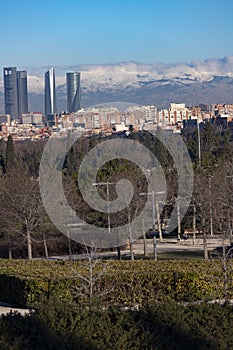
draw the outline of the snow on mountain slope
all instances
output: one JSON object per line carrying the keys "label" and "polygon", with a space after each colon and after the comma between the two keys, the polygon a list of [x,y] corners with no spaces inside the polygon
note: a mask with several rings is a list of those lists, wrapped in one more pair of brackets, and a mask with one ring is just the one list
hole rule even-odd
{"label": "snow on mountain slope", "polygon": [[[216,76],[233,76],[233,57],[217,60],[211,59],[201,62],[195,62],[188,64],[147,64],[147,65],[134,62],[125,62],[117,64],[105,65],[83,65],[60,68],[61,67],[56,67],[56,75],[61,79],[63,75],[63,85],[65,82],[65,73],[68,71],[80,71],[81,73],[82,92],[93,92],[109,90],[111,91],[120,90],[128,88],[133,89],[137,89],[146,84],[153,84],[154,86],[158,86],[170,83],[178,84],[176,83],[189,84],[197,81],[199,82],[212,80]],[[58,80],[56,85],[59,85]]]}
{"label": "snow on mountain slope", "polygon": [[[136,90],[146,85],[152,87],[156,87],[169,84],[181,85],[211,81],[217,76],[233,77],[233,56],[220,59],[208,59],[204,61],[197,61],[189,63],[173,64],[143,64],[130,61],[115,64],[99,65],[79,65],[59,67],[55,67],[56,81],[56,85],[59,91],[65,93],[65,73],[71,71],[77,71],[81,72],[81,85],[83,93],[96,92],[103,92],[107,91],[113,93],[114,91],[129,90]],[[26,69],[28,72],[28,89],[30,93],[39,94],[43,94],[44,90],[44,73],[49,67],[24,67],[18,69]],[[0,83],[0,91],[3,91],[3,82],[1,78]]]}

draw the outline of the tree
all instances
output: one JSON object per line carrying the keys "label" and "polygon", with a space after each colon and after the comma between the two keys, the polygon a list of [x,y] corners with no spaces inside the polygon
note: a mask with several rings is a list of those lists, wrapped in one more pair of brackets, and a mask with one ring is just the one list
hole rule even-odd
{"label": "tree", "polygon": [[45,222],[46,221],[46,217],[39,193],[39,184],[36,178],[30,177],[27,171],[21,168],[12,169],[10,173],[0,177],[0,216],[3,230],[8,231],[8,238],[12,240],[15,236],[24,238],[27,243],[28,259],[32,260],[32,244],[33,240],[36,241],[34,237],[36,232],[38,236],[38,231]]}
{"label": "tree", "polygon": [[97,257],[96,250],[94,246],[89,248],[86,245],[86,251],[88,260],[87,264],[84,263],[83,267],[84,273],[80,273],[73,268],[74,276],[75,278],[80,280],[82,282],[78,286],[76,285],[73,286],[74,290],[74,298],[80,297],[85,299],[83,300],[87,300],[90,308],[103,297],[111,292],[114,288],[114,286],[109,289],[102,288],[104,289],[98,287],[98,283],[102,276],[106,274],[110,266],[106,263],[102,263],[102,261]]}
{"label": "tree", "polygon": [[204,257],[207,261],[208,260],[207,237],[210,231],[210,210],[209,195],[208,182],[208,178],[204,173],[200,173],[196,175],[195,180],[195,186],[193,196],[193,205],[194,203],[196,209],[197,225],[198,229],[202,232],[203,236],[203,241]]}
{"label": "tree", "polygon": [[[223,237],[221,250],[219,251],[218,252],[218,262],[220,259],[221,265],[221,267],[220,274],[215,277],[218,278],[216,285],[221,286],[223,290],[223,295],[225,300],[229,300],[229,294],[232,284],[232,272],[233,264],[232,260],[233,254],[233,247],[232,245],[228,246],[225,241],[225,238]],[[213,259],[212,260],[213,265],[216,265],[216,261],[217,260]]]}
{"label": "tree", "polygon": [[14,165],[15,161],[15,153],[14,148],[13,139],[11,135],[8,136],[8,137],[6,149],[6,156],[5,163],[6,161],[5,168],[6,173],[9,173],[12,169]]}

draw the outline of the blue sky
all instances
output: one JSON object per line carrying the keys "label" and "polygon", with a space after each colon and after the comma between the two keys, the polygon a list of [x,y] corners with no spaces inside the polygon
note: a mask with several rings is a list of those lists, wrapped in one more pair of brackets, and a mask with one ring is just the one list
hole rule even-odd
{"label": "blue sky", "polygon": [[0,40],[1,46],[0,65],[32,66],[55,65],[68,65],[90,63],[113,63],[131,60],[144,63],[160,63],[187,62],[215,57],[221,57],[233,55],[233,1],[229,0],[122,0],[39,0],[0,0],[1,23]]}

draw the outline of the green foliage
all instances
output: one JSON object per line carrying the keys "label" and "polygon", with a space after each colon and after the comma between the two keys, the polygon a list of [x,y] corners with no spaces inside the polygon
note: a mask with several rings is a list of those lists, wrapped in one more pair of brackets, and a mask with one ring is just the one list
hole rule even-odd
{"label": "green foliage", "polygon": [[165,168],[173,164],[173,161],[167,149],[164,145],[156,136],[157,135],[163,135],[163,137],[165,137],[165,133],[163,133],[162,129],[158,128],[156,133],[153,135],[149,132],[146,131],[134,133],[130,136],[132,140],[136,140],[143,144],[143,146],[144,146],[154,154],[156,158],[159,162],[161,166]]}
{"label": "green foliage", "polygon": [[9,136],[8,137],[6,149],[6,164],[5,168],[6,172],[8,172],[13,168],[15,161],[15,154],[13,140],[12,136],[11,135]]}
{"label": "green foliage", "polygon": [[68,152],[65,160],[65,164],[64,166],[66,169],[66,174],[70,175],[71,176],[75,173],[77,172],[77,157],[78,159],[76,152],[75,154],[75,150],[73,146],[72,145]]}
{"label": "green foliage", "polygon": [[[210,171],[214,169],[216,165],[231,157],[232,150],[231,133],[229,130],[223,130],[219,127],[207,121],[204,126],[200,127],[200,133],[201,155],[201,162],[202,166]],[[186,144],[191,158],[194,164],[198,164],[199,160],[198,147],[198,137],[197,128],[188,128],[184,130],[182,135]]]}
{"label": "green foliage", "polygon": [[41,349],[45,350],[50,349],[111,349],[115,350],[142,349],[152,349],[177,350],[188,349],[192,350],[201,349],[220,350],[231,349],[233,340],[232,333],[233,320],[232,313],[232,306],[226,304],[222,305],[216,304],[210,305],[206,304],[196,305],[179,305],[173,302],[159,303],[151,303],[142,307],[137,311],[114,307],[90,309],[78,309],[72,304],[52,300],[46,303],[42,303],[35,313],[28,316],[22,316],[18,314],[3,316],[0,320],[0,348],[16,350]]}
{"label": "green foliage", "polygon": [[43,148],[43,144],[39,143],[41,142],[39,140],[38,142],[29,144],[24,148],[21,150],[22,154],[22,158],[23,162],[28,170],[29,174],[36,177],[38,176],[40,163],[42,155]]}
{"label": "green foliage", "polygon": [[[220,262],[213,265],[211,262],[203,261],[142,261],[108,261],[107,268],[97,281],[96,286],[97,295],[92,296],[98,299],[98,295],[103,291],[112,291],[103,295],[101,299],[103,305],[131,305],[142,304],[148,301],[176,300],[178,301],[207,300],[224,297],[223,281]],[[35,261],[29,262],[13,260],[0,260],[1,275],[0,276],[0,300],[27,306],[36,307],[41,300],[48,300],[55,298],[63,302],[74,302],[78,305],[89,304],[85,295],[76,296],[75,292],[82,283],[82,279],[78,277],[75,271],[80,275],[85,276],[88,272],[88,262],[57,262]],[[93,273],[97,275],[103,270],[106,264],[100,263],[96,267]],[[229,297],[231,297],[233,292],[232,283],[232,278],[229,278]]]}

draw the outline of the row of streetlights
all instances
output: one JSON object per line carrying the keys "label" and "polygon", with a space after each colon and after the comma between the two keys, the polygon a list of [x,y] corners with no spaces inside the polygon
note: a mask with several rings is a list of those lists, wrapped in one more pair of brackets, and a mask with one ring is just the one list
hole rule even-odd
{"label": "row of streetlights", "polygon": [[[164,191],[160,191],[156,192],[154,191],[150,191],[152,192],[143,192],[139,194],[142,196],[151,196],[152,198],[152,226],[154,230],[156,221],[157,221],[158,230],[159,234],[159,238],[161,242],[163,241],[162,230],[161,219],[160,221],[159,203],[163,201],[161,201],[155,200],[155,196],[161,195],[166,193]],[[109,185],[114,185],[115,183],[106,181],[108,182],[106,182],[92,183],[93,186],[106,186],[107,194],[107,205],[108,225],[108,229],[109,235],[111,232],[111,224],[110,219],[109,200],[110,202],[109,193]],[[177,212],[178,232],[178,236],[177,238],[179,242],[181,238],[181,225],[180,210],[180,206],[178,202],[177,207]],[[132,238],[133,237],[129,237],[131,244]],[[157,213],[157,217],[156,219],[156,215]]]}

